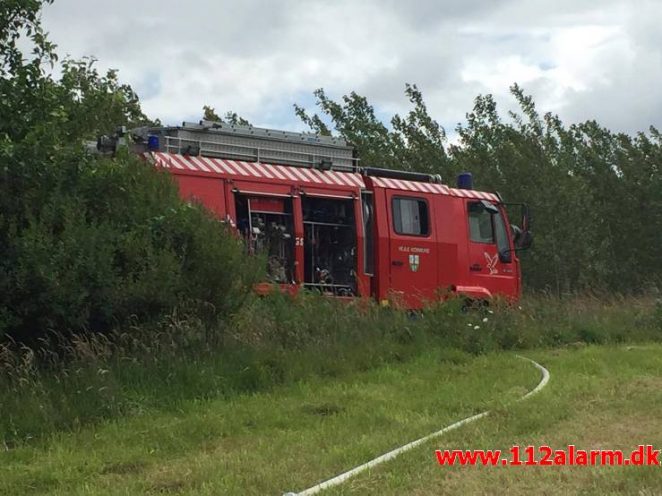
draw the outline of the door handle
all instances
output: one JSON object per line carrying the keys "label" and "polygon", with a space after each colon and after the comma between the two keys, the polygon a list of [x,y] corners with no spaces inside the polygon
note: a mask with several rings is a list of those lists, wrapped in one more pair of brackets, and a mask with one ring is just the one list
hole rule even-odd
{"label": "door handle", "polygon": [[404,262],[398,260],[394,260],[393,262],[392,260],[392,265],[395,266],[403,266],[404,264]]}
{"label": "door handle", "polygon": [[480,264],[476,263],[472,265],[471,264],[470,269],[469,267],[470,271],[482,271],[482,267]]}

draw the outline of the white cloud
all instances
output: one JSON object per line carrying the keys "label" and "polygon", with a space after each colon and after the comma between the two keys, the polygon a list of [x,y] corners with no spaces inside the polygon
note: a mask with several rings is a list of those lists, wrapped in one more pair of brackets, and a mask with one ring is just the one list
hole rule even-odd
{"label": "white cloud", "polygon": [[334,98],[354,90],[367,96],[381,115],[408,111],[403,91],[405,81],[420,85],[433,116],[448,127],[462,120],[477,93],[493,93],[506,110],[513,104],[507,89],[515,81],[532,93],[541,111],[558,111],[563,119],[574,121],[594,118],[613,128],[631,132],[655,124],[662,127],[662,94],[656,89],[662,75],[662,39],[655,21],[662,16],[662,3],[652,0],[626,1],[553,0],[530,2],[524,0],[410,1],[383,0],[326,2],[315,0],[251,0],[239,2],[204,0],[188,3],[171,0],[140,2],[121,0],[105,4],[80,0],[58,0],[45,11],[44,22],[61,51],[75,56],[96,55],[102,68],[113,67],[140,93],[146,113],[170,123],[199,118],[203,104],[210,104],[220,111],[233,110],[257,124],[294,129],[301,127],[291,109],[292,102],[310,104],[310,93],[321,86]]}
{"label": "white cloud", "polygon": [[544,71],[540,66],[530,63],[526,63],[520,55],[508,55],[487,63],[480,57],[475,57],[467,60],[461,74],[463,81],[473,82],[477,82],[488,88],[507,88],[514,80],[523,85],[544,77]]}

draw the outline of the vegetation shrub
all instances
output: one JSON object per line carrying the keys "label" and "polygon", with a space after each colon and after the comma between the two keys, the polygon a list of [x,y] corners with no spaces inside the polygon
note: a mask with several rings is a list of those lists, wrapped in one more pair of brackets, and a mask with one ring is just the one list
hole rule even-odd
{"label": "vegetation shrub", "polygon": [[154,322],[176,308],[185,308],[201,316],[210,324],[237,309],[259,274],[257,260],[245,257],[240,241],[201,207],[182,202],[170,177],[155,171],[143,161],[127,156],[108,160],[80,156],[77,163],[61,163],[50,174],[50,188],[42,188],[40,203],[5,217],[0,235],[6,253],[0,262],[0,334],[9,334],[16,339],[36,339],[50,329],[61,332],[104,331],[124,326],[129,322]]}

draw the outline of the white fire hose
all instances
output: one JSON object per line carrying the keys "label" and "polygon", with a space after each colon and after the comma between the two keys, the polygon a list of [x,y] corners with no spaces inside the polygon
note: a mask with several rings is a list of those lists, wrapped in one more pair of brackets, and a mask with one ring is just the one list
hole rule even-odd
{"label": "white fire hose", "polygon": [[[467,418],[463,419],[432,433],[386,453],[372,460],[314,486],[299,493],[289,492],[282,496],[310,496],[318,493],[323,490],[339,485],[354,476],[366,470],[393,459],[401,454],[410,450],[430,440],[488,415],[490,411],[486,411]],[[518,399],[517,401],[521,401],[526,399],[537,393],[546,386],[550,378],[549,371],[543,366],[531,359],[517,355],[518,358],[525,360],[533,364],[541,373],[541,379],[536,387]]]}

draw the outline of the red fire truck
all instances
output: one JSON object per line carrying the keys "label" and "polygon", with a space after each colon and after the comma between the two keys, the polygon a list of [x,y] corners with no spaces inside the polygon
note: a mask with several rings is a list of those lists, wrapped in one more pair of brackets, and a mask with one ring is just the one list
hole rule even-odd
{"label": "red fire truck", "polygon": [[267,259],[268,285],[294,289],[303,287],[342,297],[372,297],[381,303],[415,309],[453,294],[483,300],[498,295],[514,300],[521,294],[521,272],[516,250],[527,248],[531,243],[526,206],[519,204],[522,214],[520,227],[510,226],[504,202],[498,194],[473,190],[470,173],[459,175],[457,189],[441,183],[439,176],[360,166],[354,149],[340,138],[232,125],[216,122],[203,121],[175,127],[141,128],[130,131],[134,148],[155,166],[173,174],[183,198],[200,203],[221,219],[231,224],[246,241],[247,251],[263,253]]}

